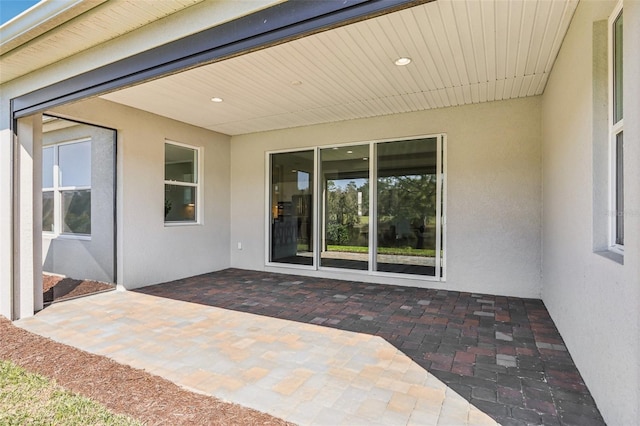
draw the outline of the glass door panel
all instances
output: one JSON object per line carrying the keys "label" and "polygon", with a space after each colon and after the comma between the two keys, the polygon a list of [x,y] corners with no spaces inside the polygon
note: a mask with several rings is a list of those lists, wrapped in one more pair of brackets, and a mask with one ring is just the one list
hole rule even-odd
{"label": "glass door panel", "polygon": [[369,145],[358,145],[324,149],[320,150],[321,158],[322,208],[321,216],[322,224],[322,247],[320,259],[320,266],[362,270],[368,270],[369,256]]}
{"label": "glass door panel", "polygon": [[313,208],[314,150],[275,154],[271,155],[271,186],[270,193],[271,207],[270,262],[306,265],[313,265],[314,252],[313,233]]}
{"label": "glass door panel", "polygon": [[438,204],[441,200],[437,193],[438,177],[438,142],[436,137],[413,140],[381,143],[377,145],[376,161],[377,165],[377,221],[376,271],[436,276],[436,262],[439,262],[440,238],[438,214],[440,210]]}

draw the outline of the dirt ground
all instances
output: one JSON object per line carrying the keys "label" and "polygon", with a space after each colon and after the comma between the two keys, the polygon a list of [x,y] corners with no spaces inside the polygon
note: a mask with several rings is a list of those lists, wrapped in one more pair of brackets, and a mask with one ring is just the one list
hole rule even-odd
{"label": "dirt ground", "polygon": [[213,397],[190,392],[160,377],[115,362],[107,358],[85,352],[26,331],[15,326],[7,319],[0,316],[0,359],[9,360],[29,371],[34,372],[55,380],[60,385],[69,390],[90,398],[104,405],[115,413],[125,414],[149,425],[290,425],[292,424],[264,413],[234,404],[224,402]]}
{"label": "dirt ground", "polygon": [[109,290],[113,290],[117,287],[114,284],[88,280],[82,280],[63,277],[55,275],[43,274],[43,295],[45,305],[59,301]]}

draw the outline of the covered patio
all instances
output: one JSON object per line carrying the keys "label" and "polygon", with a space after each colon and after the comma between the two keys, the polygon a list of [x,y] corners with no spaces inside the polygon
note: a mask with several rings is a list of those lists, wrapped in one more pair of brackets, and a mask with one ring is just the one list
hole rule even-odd
{"label": "covered patio", "polygon": [[114,292],[54,305],[33,317],[16,322],[22,328],[164,377],[190,389],[254,408],[300,424],[421,424],[594,425],[605,424],[544,304],[540,300],[373,284],[242,270],[229,269],[126,292]]}
{"label": "covered patio", "polygon": [[[471,405],[505,424],[600,424],[635,424],[640,416],[640,173],[640,121],[627,118],[640,115],[640,66],[640,55],[631,40],[640,40],[640,2],[633,0],[334,0],[215,0],[116,1],[46,0],[20,18],[1,26],[0,127],[0,315],[46,335],[181,379],[190,375],[163,368],[182,365],[198,380],[199,370],[227,364],[212,362],[263,346],[253,321],[268,322],[275,344],[295,327],[297,336],[316,335],[307,345],[331,359],[324,334],[344,333],[388,346],[411,366],[422,387],[433,377],[443,382],[439,391],[461,394],[464,422],[471,422]],[[127,291],[101,295],[44,308],[42,271],[73,278],[112,282]],[[420,405],[421,392],[391,397],[376,409],[405,413],[408,423]],[[385,417],[361,401],[344,408],[326,401],[333,414],[345,408],[339,422],[350,423],[352,410],[367,413],[367,425]],[[318,413],[282,397],[288,412],[310,416],[294,421],[322,423]],[[304,380],[284,357],[269,380],[295,377],[303,390]],[[241,314],[227,327],[240,327],[233,342],[211,331],[231,314]],[[362,370],[384,361],[353,354]],[[312,374],[328,377],[322,360]],[[354,392],[335,397],[354,402]],[[91,276],[85,271],[90,265],[102,274]],[[348,372],[339,385],[352,386]]]}

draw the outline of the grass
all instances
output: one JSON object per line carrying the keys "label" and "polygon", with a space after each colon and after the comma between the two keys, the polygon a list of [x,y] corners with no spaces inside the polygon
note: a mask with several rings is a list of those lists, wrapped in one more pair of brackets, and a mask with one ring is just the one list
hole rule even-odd
{"label": "grass", "polygon": [[[431,257],[435,257],[435,250],[431,249],[418,249],[407,247],[387,248],[389,247],[378,247],[378,254],[393,255],[416,256]],[[356,246],[328,245],[327,251],[356,253],[368,253],[368,247]]]}
{"label": "grass", "polygon": [[130,425],[143,426],[141,423],[123,415],[117,415],[111,412],[103,406],[89,399],[67,391],[45,377],[27,371],[11,362],[0,360],[0,424],[9,426],[20,425],[57,425],[80,426],[89,425],[112,426]]}

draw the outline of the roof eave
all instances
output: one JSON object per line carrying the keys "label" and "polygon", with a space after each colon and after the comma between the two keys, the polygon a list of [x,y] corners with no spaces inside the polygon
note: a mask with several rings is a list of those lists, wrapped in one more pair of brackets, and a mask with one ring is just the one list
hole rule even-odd
{"label": "roof eave", "polygon": [[42,0],[34,6],[0,26],[0,33],[3,35],[0,38],[0,56],[18,47],[25,44],[50,30],[105,2],[107,0]]}

